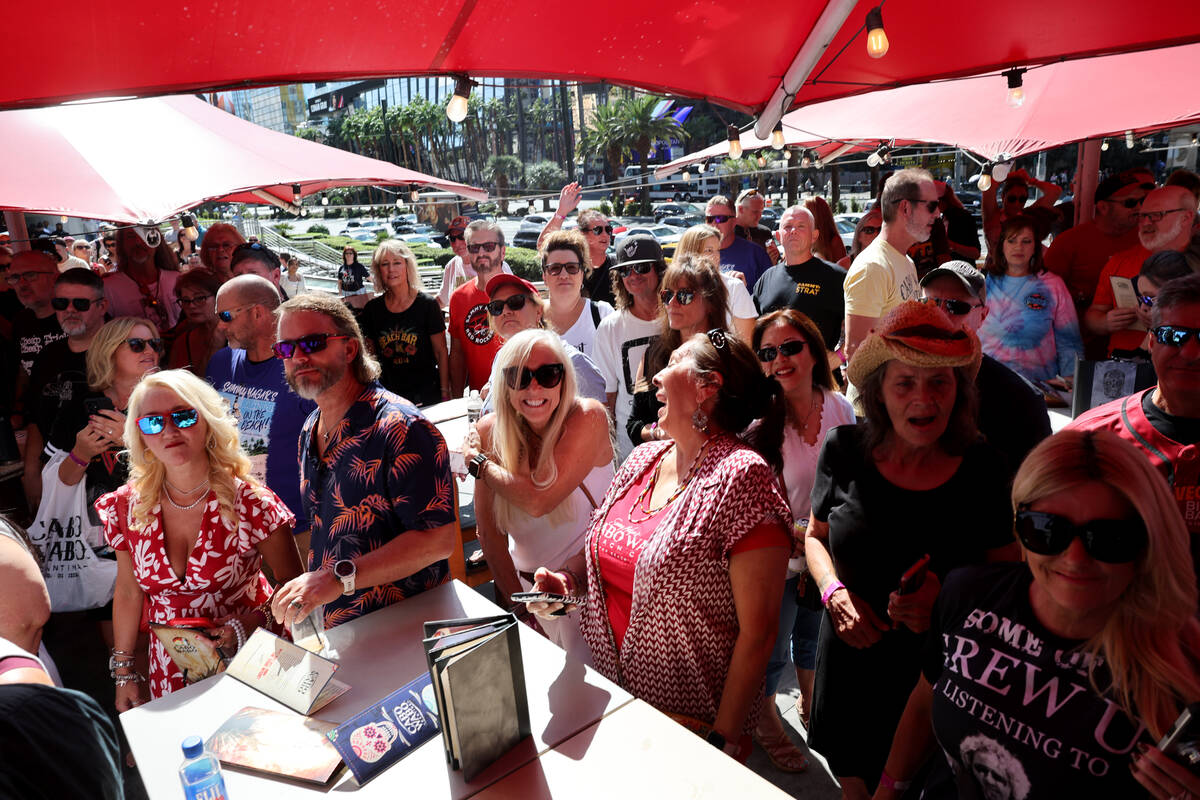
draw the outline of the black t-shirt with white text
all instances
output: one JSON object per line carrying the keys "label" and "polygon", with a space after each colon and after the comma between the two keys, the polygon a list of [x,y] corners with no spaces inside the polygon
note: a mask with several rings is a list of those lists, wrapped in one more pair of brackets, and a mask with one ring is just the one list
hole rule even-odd
{"label": "black t-shirt with white text", "polygon": [[382,369],[380,381],[386,389],[402,396],[417,405],[440,403],[441,397],[438,367],[431,337],[444,335],[445,327],[442,312],[436,301],[424,294],[418,294],[409,308],[402,312],[392,312],[387,307],[384,295],[374,298],[365,305],[359,319],[365,337],[370,343]]}
{"label": "black t-shirt with white text", "polygon": [[847,270],[814,256],[807,261],[796,265],[778,265],[770,268],[760,277],[753,289],[754,300],[761,314],[784,308],[791,308],[805,314],[816,324],[824,339],[827,350],[833,350],[839,341],[845,314],[843,285]]}

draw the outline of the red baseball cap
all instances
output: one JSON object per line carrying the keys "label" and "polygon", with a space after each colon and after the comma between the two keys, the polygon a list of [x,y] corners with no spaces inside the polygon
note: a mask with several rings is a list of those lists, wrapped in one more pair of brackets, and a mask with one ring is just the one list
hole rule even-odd
{"label": "red baseball cap", "polygon": [[535,297],[540,294],[534,285],[528,281],[516,275],[503,272],[490,278],[486,286],[486,292],[490,298],[501,288],[508,285],[517,286],[527,293]]}

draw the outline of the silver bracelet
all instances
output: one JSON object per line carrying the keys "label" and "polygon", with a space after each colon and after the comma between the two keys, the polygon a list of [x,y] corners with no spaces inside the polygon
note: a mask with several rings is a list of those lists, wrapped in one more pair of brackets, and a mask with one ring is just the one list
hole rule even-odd
{"label": "silver bracelet", "polygon": [[116,675],[112,676],[116,687],[119,688],[130,683],[144,682],[146,678],[139,673],[134,672],[127,675]]}
{"label": "silver bracelet", "polygon": [[235,618],[230,618],[229,623],[235,634],[236,640],[236,651],[240,651],[246,640],[246,634],[245,629],[241,621]]}

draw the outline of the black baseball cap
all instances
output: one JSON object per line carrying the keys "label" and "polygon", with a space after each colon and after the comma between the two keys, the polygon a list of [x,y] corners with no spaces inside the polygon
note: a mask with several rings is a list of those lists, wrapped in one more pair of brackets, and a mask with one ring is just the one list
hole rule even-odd
{"label": "black baseball cap", "polygon": [[626,237],[616,249],[617,264],[657,263],[664,264],[665,260],[661,246],[654,237],[647,234],[639,234]]}
{"label": "black baseball cap", "polygon": [[933,269],[920,280],[920,285],[923,287],[939,277],[946,276],[951,276],[958,280],[962,285],[973,297],[982,300],[986,297],[986,281],[984,276],[979,270],[969,263],[961,260],[953,260],[944,263]]}

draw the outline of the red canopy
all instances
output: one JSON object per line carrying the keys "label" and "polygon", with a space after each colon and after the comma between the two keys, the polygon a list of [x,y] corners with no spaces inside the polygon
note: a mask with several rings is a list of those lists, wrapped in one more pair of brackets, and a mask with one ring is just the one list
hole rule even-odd
{"label": "red canopy", "polygon": [[[1200,120],[1200,95],[1188,89],[1189,77],[1200,63],[1200,44],[1061,63],[1030,70],[1024,76],[1025,103],[1017,109],[1006,105],[1007,84],[1003,76],[992,74],[967,79],[917,85],[824,102],[790,112],[783,118],[785,137],[789,144],[811,147],[814,141],[876,142],[885,139],[953,145],[994,160],[1021,156],[1084,139],[1177,126]],[[723,142],[682,157],[655,170],[659,176],[668,175],[693,162],[726,154],[727,144]],[[766,145],[749,131],[741,137],[744,149],[762,147]]]}
{"label": "red canopy", "polygon": [[246,122],[192,96],[84,104],[0,112],[0,141],[5,145],[0,161],[0,209],[12,209],[131,223],[159,221],[212,199],[251,203],[270,202],[265,195],[283,203],[294,202],[293,185],[299,185],[303,197],[332,187],[389,184],[419,184],[482,200],[488,196],[484,191],[274,131]]}
{"label": "red canopy", "polygon": [[294,0],[285,6],[253,0],[190,0],[150,11],[143,4],[61,0],[50,13],[37,3],[15,3],[6,9],[5,80],[0,83],[0,108],[43,105],[92,96],[167,94],[216,88],[399,75],[469,75],[604,80],[695,97],[754,112],[765,109],[785,111],[781,83],[795,61],[815,64],[796,99],[803,104],[876,89],[1057,60],[1200,41],[1200,19],[1195,0],[1162,0],[1152,6],[1132,6],[1125,0],[1018,0],[932,4],[925,0],[886,0],[882,13],[892,48],[882,60],[867,57],[863,27],[867,11],[882,0],[797,0],[769,5],[707,1],[652,4],[639,0],[610,0],[594,10],[569,3],[512,3],[508,0],[422,0],[370,4],[355,0]]}

